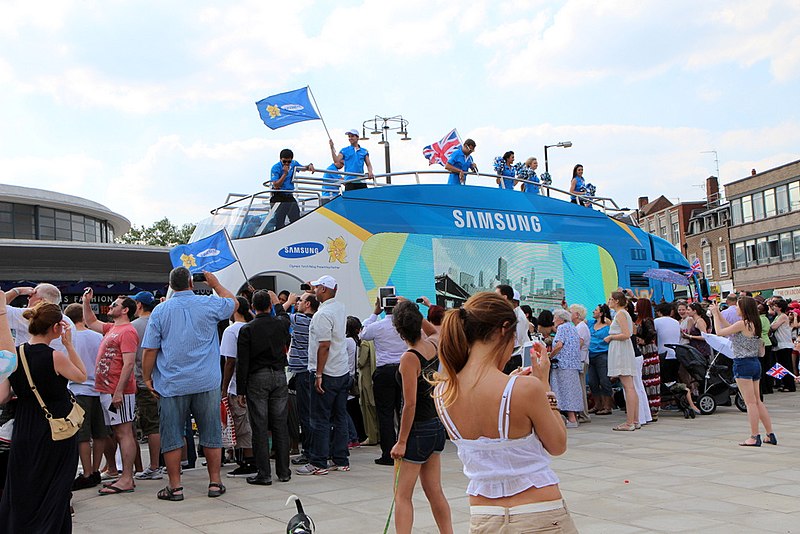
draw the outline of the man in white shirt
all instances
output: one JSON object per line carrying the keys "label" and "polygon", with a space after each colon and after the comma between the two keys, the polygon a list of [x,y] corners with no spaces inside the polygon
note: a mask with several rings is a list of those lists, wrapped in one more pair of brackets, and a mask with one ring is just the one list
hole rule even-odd
{"label": "man in white shirt", "polygon": [[[671,314],[673,305],[669,303],[662,303],[657,305],[655,310],[656,316],[654,323],[656,331],[660,364],[661,383],[668,387],[679,381],[678,374],[680,364],[676,358],[674,350],[666,345],[677,345],[681,344],[681,330],[680,323],[671,317]],[[686,390],[686,398],[690,407],[699,413],[693,402],[691,395],[691,390]]]}
{"label": "man in white shirt", "polygon": [[[376,355],[376,368],[373,374],[373,390],[378,420],[381,451],[381,457],[374,460],[377,465],[395,465],[389,453],[397,441],[397,430],[394,422],[400,420],[402,404],[402,389],[396,379],[401,356],[407,349],[407,345],[402,339],[393,325],[392,307],[383,308],[378,297],[373,313],[363,324],[361,335],[362,340],[374,342]],[[378,315],[383,311],[387,312],[382,320]]]}
{"label": "man in white shirt", "polygon": [[509,374],[515,369],[521,367],[522,363],[522,353],[523,347],[529,340],[528,335],[529,327],[529,323],[519,305],[521,299],[519,292],[508,285],[502,284],[496,287],[495,292],[508,300],[514,308],[514,312],[517,319],[515,337],[514,350],[510,359],[507,363],[504,369],[504,373]]}
{"label": "man in white shirt", "polygon": [[[334,299],[338,288],[336,280],[332,276],[325,275],[310,283],[320,304],[309,325],[308,369],[314,373],[314,388],[311,393],[310,408],[310,424],[312,431],[310,462],[295,471],[300,475],[327,475],[329,471],[327,460],[332,453],[333,464],[330,469],[345,471],[350,471],[348,450],[347,393],[351,383],[345,337],[347,315],[343,304]],[[332,417],[334,429],[332,445],[330,428]]]}
{"label": "man in white shirt", "polygon": [[721,316],[731,325],[741,320],[737,304],[738,300],[738,296],[734,293],[730,293],[726,298],[726,302],[727,308],[721,312]]}
{"label": "man in white shirt", "polygon": [[[9,326],[13,332],[16,346],[20,346],[30,339],[28,331],[28,320],[22,316],[25,310],[33,307],[40,302],[45,302],[61,306],[62,297],[59,289],[54,285],[47,283],[41,283],[33,288],[23,286],[14,288],[6,292],[6,303],[8,304],[19,296],[28,296],[28,303],[27,308],[19,308],[7,306]],[[67,352],[60,337],[53,340],[50,345],[55,351]],[[74,330],[75,325],[69,317],[64,316],[63,320]]]}

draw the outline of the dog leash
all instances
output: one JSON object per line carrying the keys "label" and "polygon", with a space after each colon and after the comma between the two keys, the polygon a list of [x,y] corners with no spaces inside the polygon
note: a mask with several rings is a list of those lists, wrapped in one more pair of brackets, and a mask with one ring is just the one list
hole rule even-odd
{"label": "dog leash", "polygon": [[397,488],[399,479],[399,475],[400,465],[402,460],[397,459],[394,463],[394,473],[393,492],[393,496],[388,517],[387,518],[383,534],[387,534],[389,532],[389,528],[394,508]]}

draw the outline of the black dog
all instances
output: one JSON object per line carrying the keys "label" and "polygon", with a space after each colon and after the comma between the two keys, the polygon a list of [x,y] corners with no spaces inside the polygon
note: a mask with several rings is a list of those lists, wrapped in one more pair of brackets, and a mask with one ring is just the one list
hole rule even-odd
{"label": "black dog", "polygon": [[297,514],[291,518],[287,524],[287,534],[313,534],[315,527],[313,520],[305,514],[300,499],[295,495],[291,495],[287,500],[286,504],[289,505],[290,502],[294,501],[297,508]]}

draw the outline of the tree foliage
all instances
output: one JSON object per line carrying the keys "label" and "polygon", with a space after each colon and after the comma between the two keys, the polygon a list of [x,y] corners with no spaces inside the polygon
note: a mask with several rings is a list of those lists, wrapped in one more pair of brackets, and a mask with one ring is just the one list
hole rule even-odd
{"label": "tree foliage", "polygon": [[131,229],[123,235],[116,238],[117,243],[144,245],[171,247],[181,244],[187,244],[196,226],[193,224],[184,224],[179,227],[171,222],[165,217],[148,227],[132,225]]}

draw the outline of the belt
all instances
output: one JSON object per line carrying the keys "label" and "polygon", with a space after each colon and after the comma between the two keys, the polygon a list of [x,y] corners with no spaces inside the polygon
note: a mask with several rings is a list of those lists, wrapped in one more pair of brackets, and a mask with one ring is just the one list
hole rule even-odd
{"label": "belt", "polygon": [[547,501],[520,505],[508,508],[500,506],[485,506],[481,505],[475,506],[470,506],[470,515],[487,515],[496,516],[515,515],[550,511],[560,509],[565,507],[563,500],[554,500],[552,501]]}

